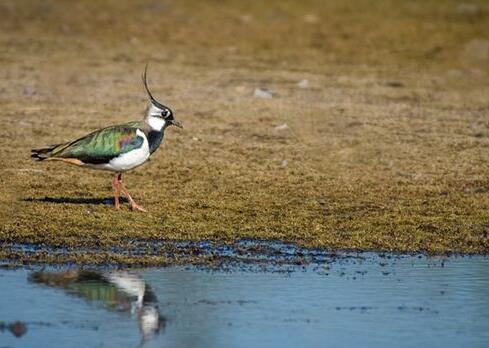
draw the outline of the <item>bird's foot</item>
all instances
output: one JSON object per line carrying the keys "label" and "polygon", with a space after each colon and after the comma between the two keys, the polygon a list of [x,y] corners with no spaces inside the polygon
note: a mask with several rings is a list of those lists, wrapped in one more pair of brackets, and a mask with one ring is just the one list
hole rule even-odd
{"label": "bird's foot", "polygon": [[141,206],[134,202],[130,205],[131,210],[135,211],[146,212],[147,212],[147,210]]}

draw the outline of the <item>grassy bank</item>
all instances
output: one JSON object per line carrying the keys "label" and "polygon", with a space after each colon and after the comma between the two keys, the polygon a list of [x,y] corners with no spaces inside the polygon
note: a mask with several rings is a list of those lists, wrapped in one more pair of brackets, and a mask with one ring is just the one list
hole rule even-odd
{"label": "grassy bank", "polygon": [[[229,242],[240,238],[279,239],[311,247],[429,252],[489,252],[489,26],[489,7],[482,1],[463,6],[455,1],[335,1],[243,3],[238,1],[180,2],[106,1],[101,4],[46,1],[0,2],[0,105],[0,241],[4,243],[38,243],[43,245],[100,248],[100,258],[113,246],[125,247],[128,239],[215,240]],[[115,210],[106,202],[111,196],[111,173],[91,171],[58,163],[35,163],[29,159],[30,148],[71,140],[105,125],[140,119],[146,102],[139,76],[146,62],[150,64],[149,77],[154,95],[173,108],[176,118],[184,123],[185,130],[169,129],[163,146],[147,164],[124,176],[125,182],[138,201],[150,211],[146,214]],[[272,90],[273,98],[254,97],[255,88]],[[17,256],[4,245],[0,250],[2,257]],[[77,261],[86,262],[91,258],[81,255]]]}

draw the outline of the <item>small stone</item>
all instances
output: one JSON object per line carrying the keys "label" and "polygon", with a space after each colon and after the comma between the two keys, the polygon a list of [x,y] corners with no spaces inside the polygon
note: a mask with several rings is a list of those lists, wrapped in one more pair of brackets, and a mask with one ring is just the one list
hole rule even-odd
{"label": "small stone", "polygon": [[449,70],[448,70],[447,74],[452,77],[461,77],[465,74],[464,73],[462,70],[458,69],[451,69]]}
{"label": "small stone", "polygon": [[113,61],[118,62],[131,62],[133,61],[131,57],[130,56],[123,53],[122,54],[118,54],[113,57],[112,58]]}
{"label": "small stone", "polygon": [[154,13],[159,13],[164,11],[168,9],[168,5],[165,4],[160,2],[150,2],[150,3],[143,5],[142,8],[143,10]]}
{"label": "small stone", "polygon": [[74,33],[74,31],[72,27],[66,24],[62,24],[60,27],[60,31],[61,33],[66,35],[70,35]]}
{"label": "small stone", "polygon": [[30,86],[25,86],[23,92],[24,95],[31,97],[37,94],[37,90],[34,87]]}
{"label": "small stone", "polygon": [[480,8],[478,5],[469,3],[462,3],[457,6],[456,11],[458,14],[467,15],[475,15],[480,13]]}
{"label": "small stone", "polygon": [[264,89],[260,88],[256,88],[254,91],[254,95],[255,97],[264,98],[268,98],[268,99],[273,97],[273,95],[271,91]]}
{"label": "small stone", "polygon": [[25,323],[23,322],[17,321],[13,323],[11,323],[8,327],[9,331],[16,337],[18,338],[23,336],[27,331],[27,327]]}
{"label": "small stone", "polygon": [[317,23],[319,20],[318,16],[314,14],[308,14],[303,17],[304,22],[311,24]]}
{"label": "small stone", "polygon": [[405,84],[399,81],[387,81],[386,84],[387,86],[397,88],[405,87]]}
{"label": "small stone", "polygon": [[278,125],[273,129],[278,130],[285,130],[289,128],[287,124],[285,123]]}
{"label": "small stone", "polygon": [[192,140],[195,141],[199,141],[199,138],[195,137],[192,137]]}
{"label": "small stone", "polygon": [[240,20],[244,23],[251,23],[249,22],[253,21],[253,16],[249,14],[244,14],[240,16]]}
{"label": "small stone", "polygon": [[473,39],[465,45],[464,53],[465,57],[475,61],[485,61],[489,59],[489,41],[484,39]]}
{"label": "small stone", "polygon": [[309,86],[309,81],[306,79],[304,79],[299,82],[298,83],[298,87],[303,88],[308,88]]}
{"label": "small stone", "polygon": [[281,163],[281,167],[284,168],[288,166],[288,161],[287,160],[283,160]]}
{"label": "small stone", "polygon": [[236,86],[235,89],[235,91],[241,94],[245,92],[246,92],[246,86],[240,85],[241,86]]}

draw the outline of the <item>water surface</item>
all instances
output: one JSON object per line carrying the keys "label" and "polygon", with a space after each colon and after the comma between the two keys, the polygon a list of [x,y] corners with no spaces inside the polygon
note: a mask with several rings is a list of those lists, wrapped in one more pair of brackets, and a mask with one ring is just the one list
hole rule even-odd
{"label": "water surface", "polygon": [[413,256],[379,255],[364,253],[347,255],[307,265],[267,265],[266,270],[245,264],[210,270],[204,267],[175,267],[131,270],[59,268],[4,268],[0,270],[0,347],[300,347],[350,347],[354,346],[397,347],[433,346],[458,347],[489,347],[489,259],[481,256],[440,258]]}

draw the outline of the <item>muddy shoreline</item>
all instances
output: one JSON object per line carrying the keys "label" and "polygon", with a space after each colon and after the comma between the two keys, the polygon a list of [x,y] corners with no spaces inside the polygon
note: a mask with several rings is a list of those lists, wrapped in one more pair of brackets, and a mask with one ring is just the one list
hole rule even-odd
{"label": "muddy shoreline", "polygon": [[454,253],[432,254],[421,252],[404,253],[400,252],[389,252],[374,250],[333,250],[301,247],[295,244],[276,241],[250,240],[241,240],[227,243],[212,241],[192,241],[132,240],[120,246],[106,248],[98,247],[73,247],[53,246],[24,243],[5,243],[1,245],[1,258],[6,264],[17,265],[41,264],[60,265],[77,265],[111,267],[140,267],[189,265],[211,269],[230,269],[241,267],[265,271],[269,268],[288,266],[297,267],[314,265],[318,267],[351,260],[361,262],[368,262],[374,260],[381,265],[385,262],[407,257],[430,258],[434,260],[442,260],[448,257],[488,256],[482,253]]}

